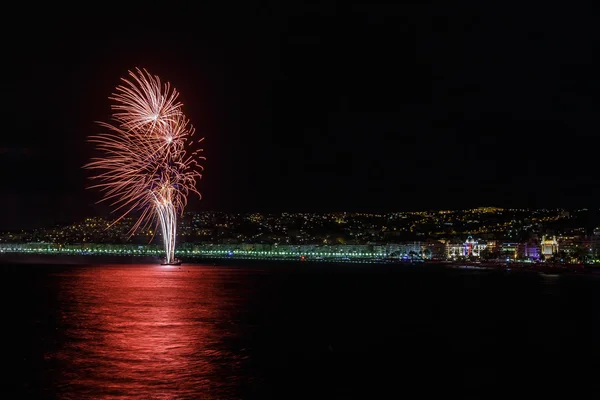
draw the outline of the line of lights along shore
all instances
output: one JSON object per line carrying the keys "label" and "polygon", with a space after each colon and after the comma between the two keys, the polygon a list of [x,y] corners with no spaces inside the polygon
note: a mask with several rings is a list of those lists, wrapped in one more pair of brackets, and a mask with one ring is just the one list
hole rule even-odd
{"label": "line of lights along shore", "polygon": [[[501,261],[511,261],[516,260],[533,262],[542,259],[550,259],[560,254],[560,246],[556,236],[548,237],[544,236],[540,244],[501,242],[480,243],[471,237],[461,244],[450,242],[432,241],[403,243],[380,245],[333,245],[327,246],[305,245],[221,244],[208,245],[182,244],[176,251],[177,256],[185,257],[232,258],[250,259],[254,258],[353,261],[404,260],[441,260],[480,259],[486,251],[496,251]],[[157,245],[112,244],[51,244],[29,243],[19,244],[5,243],[0,245],[0,252],[9,253],[56,254],[77,255],[110,255],[157,256],[163,252]],[[587,243],[589,254],[586,260],[592,262],[600,262],[600,235]]]}

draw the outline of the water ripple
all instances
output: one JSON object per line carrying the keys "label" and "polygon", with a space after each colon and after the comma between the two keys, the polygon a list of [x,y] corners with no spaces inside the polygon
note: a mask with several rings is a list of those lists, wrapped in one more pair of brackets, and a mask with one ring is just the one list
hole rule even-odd
{"label": "water ripple", "polygon": [[75,273],[60,274],[59,307],[61,311],[58,329],[63,338],[61,346],[52,354],[45,354],[45,361],[58,363],[58,391],[61,398],[128,399],[197,398],[199,392],[204,399],[236,398],[231,380],[239,377],[245,357],[233,353],[225,341],[236,337],[235,319],[229,318],[240,305],[239,287],[231,286],[228,273],[207,267],[185,268],[186,274],[150,265],[126,268],[121,267],[81,268]]}

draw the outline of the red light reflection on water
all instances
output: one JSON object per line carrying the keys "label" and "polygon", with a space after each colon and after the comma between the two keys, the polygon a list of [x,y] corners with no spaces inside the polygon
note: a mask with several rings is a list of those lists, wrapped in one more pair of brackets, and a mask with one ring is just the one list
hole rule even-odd
{"label": "red light reflection on water", "polygon": [[63,274],[61,292],[61,327],[65,345],[54,356],[60,364],[60,392],[78,397],[99,399],[117,396],[132,398],[190,398],[219,399],[233,397],[232,381],[236,367],[244,360],[238,354],[234,354],[230,345],[226,346],[224,340],[236,335],[234,322],[231,315],[235,308],[235,297],[228,298],[223,289],[227,274],[214,268],[206,267],[165,267],[150,265],[146,266],[108,266],[83,268]]}

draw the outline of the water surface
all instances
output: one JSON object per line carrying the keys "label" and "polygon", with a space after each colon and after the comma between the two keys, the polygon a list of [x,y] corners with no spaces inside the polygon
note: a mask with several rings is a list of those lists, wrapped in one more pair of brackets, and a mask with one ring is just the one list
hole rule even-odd
{"label": "water surface", "polygon": [[526,392],[535,395],[595,391],[600,338],[600,280],[594,277],[554,276],[483,271],[463,271],[404,266],[279,264],[158,266],[154,265],[99,265],[3,265],[2,305],[5,355],[2,389],[6,398],[109,399],[208,399],[409,398],[443,394],[487,398]]}

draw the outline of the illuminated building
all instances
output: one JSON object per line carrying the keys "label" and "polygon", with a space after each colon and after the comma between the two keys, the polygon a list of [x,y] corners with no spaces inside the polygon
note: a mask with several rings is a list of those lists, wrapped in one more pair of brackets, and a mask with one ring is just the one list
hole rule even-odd
{"label": "illuminated building", "polygon": [[558,244],[561,250],[568,254],[572,253],[579,247],[583,245],[583,241],[581,237],[577,236],[562,236],[557,239]]}
{"label": "illuminated building", "polygon": [[484,250],[487,246],[486,244],[480,243],[474,239],[469,235],[464,243],[456,243],[446,242],[446,254],[448,258],[459,257],[468,257],[470,256],[479,257],[482,250]]}
{"label": "illuminated building", "polygon": [[465,250],[465,255],[467,256],[471,256],[479,257],[482,250],[483,250],[487,247],[486,244],[482,244],[475,240],[470,236],[469,236],[465,242],[464,244]]}
{"label": "illuminated building", "polygon": [[450,241],[446,241],[445,245],[446,249],[446,256],[449,260],[456,257],[460,257],[464,256],[464,246],[462,243],[458,243]]}
{"label": "illuminated building", "polygon": [[513,242],[503,242],[500,247],[500,251],[502,255],[508,258],[514,259],[518,257],[517,256],[518,244]]}
{"label": "illuminated building", "polygon": [[493,252],[499,249],[499,245],[497,240],[488,240],[487,243],[487,249],[491,252]]}
{"label": "illuminated building", "polygon": [[436,240],[426,240],[421,246],[421,251],[423,255],[423,258],[436,259],[441,259],[446,257],[445,245],[442,241]]}
{"label": "illuminated building", "polygon": [[541,252],[544,257],[551,257],[555,254],[558,253],[558,243],[556,238],[554,235],[552,238],[548,238],[547,239],[545,235],[543,237],[542,235],[541,248]]}
{"label": "illuminated building", "polygon": [[394,244],[388,244],[385,248],[385,252],[391,257],[405,258],[409,258],[421,254],[421,242],[408,242],[406,243]]}
{"label": "illuminated building", "polygon": [[532,260],[539,260],[540,256],[540,245],[536,241],[530,240],[530,241],[519,244],[517,252],[519,257],[522,258]]}

